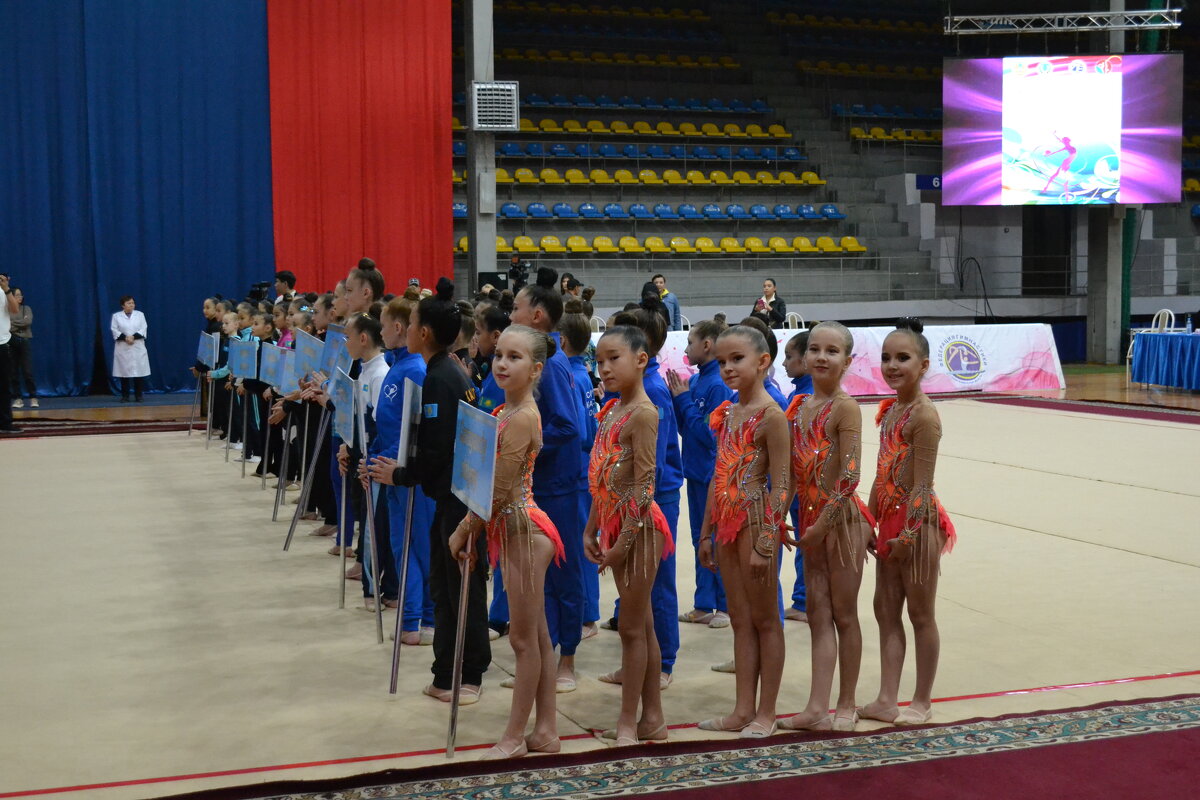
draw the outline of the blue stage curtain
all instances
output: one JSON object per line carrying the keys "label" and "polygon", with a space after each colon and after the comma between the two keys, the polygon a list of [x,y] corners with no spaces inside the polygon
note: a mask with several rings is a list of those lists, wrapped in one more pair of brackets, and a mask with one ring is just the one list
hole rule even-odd
{"label": "blue stage curtain", "polygon": [[9,274],[34,313],[33,359],[39,392],[55,394],[83,393],[92,376],[97,326],[95,266],[91,220],[83,39],[83,9],[81,0],[13,2],[0,2],[0,104],[0,271]]}
{"label": "blue stage curtain", "polygon": [[203,297],[216,292],[241,298],[253,281],[272,280],[274,268],[272,224],[266,8],[263,0],[5,0],[0,5],[0,152],[0,270],[10,273],[34,310],[35,367],[40,391],[58,394],[84,394],[91,379],[97,340],[101,343],[109,372],[112,348],[108,322],[121,294],[133,295],[148,319],[152,390],[179,390],[195,385],[190,375]]}

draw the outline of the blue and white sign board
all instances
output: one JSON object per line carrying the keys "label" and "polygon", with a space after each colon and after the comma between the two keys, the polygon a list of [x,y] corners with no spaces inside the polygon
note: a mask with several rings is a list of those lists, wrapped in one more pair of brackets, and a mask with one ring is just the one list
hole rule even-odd
{"label": "blue and white sign board", "polygon": [[296,354],[294,350],[285,348],[280,348],[282,355],[283,367],[282,382],[278,389],[281,394],[286,395],[298,390],[299,386],[298,382],[296,378],[294,366]]}
{"label": "blue and white sign board", "polygon": [[328,376],[333,376],[335,369],[349,370],[352,362],[345,343],[346,339],[343,327],[332,325],[327,328],[320,361],[320,371]]}
{"label": "blue and white sign board", "polygon": [[[319,368],[322,351],[324,343],[318,338],[302,331],[296,331],[295,348],[296,355],[293,366],[293,374],[297,382],[301,379],[308,376]],[[327,373],[331,378],[333,373]]]}
{"label": "blue and white sign board", "polygon": [[485,520],[490,519],[495,471],[498,428],[498,419],[464,401],[459,401],[452,476],[452,491],[467,507]]}
{"label": "blue and white sign board", "polygon": [[343,369],[338,369],[331,380],[329,394],[335,406],[334,421],[334,432],[348,445],[354,441],[355,414],[355,382]]}
{"label": "blue and white sign board", "polygon": [[261,351],[260,380],[265,383],[277,389],[281,388],[284,381],[284,354],[289,350],[268,344],[262,346]]}
{"label": "blue and white sign board", "polygon": [[219,334],[210,334],[206,332],[201,332],[198,344],[197,353],[197,360],[205,366],[211,369],[215,368],[219,360]]}
{"label": "blue and white sign board", "polygon": [[398,465],[402,467],[407,465],[408,457],[414,444],[418,426],[421,416],[421,407],[422,387],[407,377],[404,382],[404,391],[399,446],[397,458]]}
{"label": "blue and white sign board", "polygon": [[228,364],[232,377],[246,379],[255,379],[257,375],[257,358],[258,342],[231,339],[229,345],[229,355]]}

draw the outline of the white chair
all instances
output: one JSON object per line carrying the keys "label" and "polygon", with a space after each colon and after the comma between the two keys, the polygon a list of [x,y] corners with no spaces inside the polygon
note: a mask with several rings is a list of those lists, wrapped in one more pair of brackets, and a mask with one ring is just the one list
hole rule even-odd
{"label": "white chair", "polygon": [[788,329],[803,329],[806,327],[804,318],[798,312],[788,312],[785,318],[784,327]]}
{"label": "white chair", "polygon": [[1169,309],[1164,308],[1156,312],[1153,317],[1149,328],[1130,329],[1130,338],[1126,356],[1127,382],[1131,381],[1131,364],[1135,337],[1141,333],[1162,333],[1175,331],[1175,314]]}
{"label": "white chair", "polygon": [[685,316],[681,314],[681,320],[682,330],[686,331],[690,330],[691,324],[690,320]]}
{"label": "white chair", "polygon": [[605,330],[606,326],[605,320],[597,316],[592,316],[590,319],[590,327],[593,332],[601,332]]}

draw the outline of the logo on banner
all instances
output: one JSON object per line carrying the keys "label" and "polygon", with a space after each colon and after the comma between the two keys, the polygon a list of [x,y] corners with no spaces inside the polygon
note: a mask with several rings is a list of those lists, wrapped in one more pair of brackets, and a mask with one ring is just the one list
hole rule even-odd
{"label": "logo on banner", "polygon": [[969,337],[960,336],[949,339],[942,344],[941,351],[941,358],[943,369],[950,375],[957,380],[964,383],[971,383],[979,379],[983,374],[986,368],[986,360],[978,344]]}

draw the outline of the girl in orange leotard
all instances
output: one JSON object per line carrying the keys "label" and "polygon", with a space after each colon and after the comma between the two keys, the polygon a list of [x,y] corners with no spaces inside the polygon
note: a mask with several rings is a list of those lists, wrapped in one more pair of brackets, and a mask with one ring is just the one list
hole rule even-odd
{"label": "girl in orange leotard", "polygon": [[589,486],[594,502],[583,534],[586,556],[603,570],[612,567],[621,603],[619,630],[622,646],[622,705],[615,730],[609,734],[620,745],[636,744],[639,740],[666,739],[666,727],[661,704],[660,673],[661,657],[650,606],[650,594],[660,560],[674,549],[667,521],[654,500],[654,475],[658,414],[643,387],[643,376],[648,359],[646,337],[640,330],[629,326],[610,327],[597,343],[596,360],[599,376],[606,391],[619,394],[621,399],[608,402],[599,414],[599,427],[589,463]]}
{"label": "girl in orange leotard", "polygon": [[737,405],[727,401],[711,413],[710,421],[717,440],[716,462],[701,532],[699,558],[704,566],[715,570],[713,532],[734,635],[736,686],[735,710],[727,716],[700,722],[701,730],[740,731],[741,738],[763,738],[776,732],[776,701],[782,675],[785,645],[778,607],[776,562],[783,539],[786,512],[791,498],[791,476],[787,418],[763,385],[771,360],[766,340],[758,330],[747,326],[736,326],[721,333],[716,342],[716,358],[725,384],[739,395]]}
{"label": "girl in orange leotard", "polygon": [[[864,716],[898,724],[921,724],[931,719],[931,694],[940,651],[940,639],[934,613],[941,554],[951,551],[956,537],[953,525],[933,490],[934,474],[941,429],[938,413],[919,385],[929,365],[929,347],[920,320],[905,318],[885,340],[882,349],[882,375],[898,397],[882,401],[876,421],[881,427],[877,474],[870,495],[870,507],[878,519],[879,531],[874,547],[877,554],[877,578],[874,606],[880,630],[882,669],[878,698],[860,710]],[[902,712],[898,706],[898,690],[907,645],[901,615],[906,602],[916,644],[916,688],[912,701]]]}
{"label": "girl in orange leotard", "polygon": [[[857,598],[873,520],[856,491],[859,481],[861,449],[861,413],[857,404],[841,387],[841,380],[852,360],[853,336],[841,323],[823,322],[811,329],[805,361],[814,385],[813,394],[794,398],[787,414],[792,423],[792,464],[794,485],[800,499],[800,544],[804,549],[804,572],[808,592],[807,605],[812,646],[812,674],[809,699],[805,711],[781,721],[780,727],[793,730],[853,730],[857,721],[855,690],[861,662],[862,639],[857,614]],[[839,693],[833,720],[828,713],[835,666],[839,677]]]}
{"label": "girl in orange leotard", "polygon": [[[460,559],[474,559],[477,549],[467,543],[484,528],[492,567],[501,564],[510,600],[509,639],[517,659],[513,698],[508,724],[501,739],[481,757],[486,760],[522,756],[530,751],[557,752],[560,748],[556,722],[556,661],[544,611],[544,578],[551,559],[561,561],[565,551],[551,519],[533,502],[532,477],[535,460],[541,448],[541,420],[532,392],[554,345],[546,334],[516,325],[508,327],[497,343],[492,372],[507,401],[493,412],[499,419],[492,511],[488,522],[470,512],[451,536],[448,549]],[[524,729],[536,704],[536,714],[533,732],[526,738]]]}

